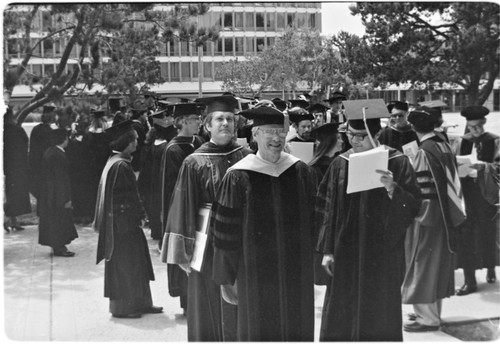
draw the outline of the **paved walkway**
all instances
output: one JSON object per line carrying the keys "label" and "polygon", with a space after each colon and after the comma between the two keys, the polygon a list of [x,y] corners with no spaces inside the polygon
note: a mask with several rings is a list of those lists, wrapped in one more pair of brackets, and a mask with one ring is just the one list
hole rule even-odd
{"label": "paved walkway", "polygon": [[[156,243],[149,239],[151,255],[157,279],[151,285],[154,303],[165,308],[165,312],[161,314],[148,314],[139,319],[120,319],[112,318],[108,310],[108,299],[103,298],[103,276],[104,264],[95,265],[97,234],[89,227],[78,227],[79,238],[68,245],[69,249],[76,252],[76,256],[72,258],[52,257],[50,248],[38,245],[38,226],[27,226],[24,231],[5,234],[3,239],[4,245],[4,340],[17,341],[44,341],[101,342],[105,341],[126,342],[155,342],[166,341],[185,342],[187,338],[186,319],[183,317],[178,298],[171,298],[167,291],[167,273],[166,265],[160,262]],[[500,317],[500,297],[499,282],[492,284],[485,283],[485,271],[478,271],[477,276],[480,292],[465,296],[446,299],[443,303],[443,321],[449,322]],[[414,334],[404,332],[404,341],[457,341],[459,340],[440,331]],[[316,341],[318,336],[325,287],[316,287]],[[456,274],[456,286],[462,285],[461,269]],[[411,306],[403,305],[403,312],[411,311]],[[500,278],[500,269],[496,273]]]}

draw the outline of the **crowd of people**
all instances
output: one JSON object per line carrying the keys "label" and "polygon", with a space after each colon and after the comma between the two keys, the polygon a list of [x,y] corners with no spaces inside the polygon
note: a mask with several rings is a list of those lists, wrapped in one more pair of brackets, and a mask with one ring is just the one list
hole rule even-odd
{"label": "crowd of people", "polygon": [[[153,303],[150,287],[154,275],[146,234],[157,242],[160,258],[168,272],[168,293],[178,298],[187,319],[188,341],[314,341],[314,284],[327,286],[320,330],[320,341],[402,341],[402,330],[410,332],[434,331],[440,328],[442,300],[453,295],[462,296],[478,291],[475,271],[486,268],[488,284],[496,282],[495,267],[499,265],[498,240],[500,137],[484,130],[488,108],[470,105],[461,111],[467,122],[465,135],[452,141],[443,129],[442,103],[436,102],[417,104],[395,101],[385,104],[382,99],[350,100],[338,90],[327,99],[312,105],[307,93],[295,100],[271,99],[244,101],[230,94],[172,103],[148,95],[143,102],[109,111],[101,108],[92,109],[89,122],[77,119],[69,126],[57,125],[55,104],[44,105],[40,124],[33,128],[29,141],[25,131],[15,123],[12,109],[7,109],[4,122],[5,230],[22,230],[16,216],[31,212],[29,193],[35,198],[39,225],[39,244],[52,247],[53,256],[74,257],[67,246],[79,236],[75,224],[91,224],[98,234],[96,263],[105,262],[104,291],[112,317],[137,319],[146,313],[160,313],[164,310]],[[387,167],[375,171],[379,184],[354,192],[350,188],[353,159],[375,151],[385,152]],[[307,163],[292,154],[291,143],[313,143],[315,153]],[[455,291],[454,271],[463,268],[465,284]],[[402,304],[412,304],[414,311],[403,321]],[[390,119],[384,127],[381,118]]]}

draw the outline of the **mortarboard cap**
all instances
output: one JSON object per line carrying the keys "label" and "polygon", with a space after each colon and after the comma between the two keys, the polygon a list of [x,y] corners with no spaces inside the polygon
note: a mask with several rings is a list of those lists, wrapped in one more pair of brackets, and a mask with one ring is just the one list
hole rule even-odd
{"label": "mortarboard cap", "polygon": [[273,98],[272,101],[278,110],[283,111],[287,108],[288,104],[288,102],[279,98]]}
{"label": "mortarboard cap", "polygon": [[338,132],[338,127],[339,123],[328,123],[316,128],[311,131],[311,136],[316,139],[320,140],[325,137],[330,136],[336,135]]}
{"label": "mortarboard cap", "polygon": [[148,116],[148,117],[153,118],[159,118],[157,119],[165,118],[166,116],[167,109],[160,109],[153,113],[149,115]]}
{"label": "mortarboard cap", "polygon": [[322,113],[326,112],[330,108],[322,104],[318,103],[311,105],[308,110],[312,113],[316,113],[320,112]]}
{"label": "mortarboard cap", "polygon": [[304,109],[299,107],[293,107],[292,109],[288,110],[288,114],[291,122],[297,124],[305,120],[310,120],[310,121],[314,119],[314,116]]}
{"label": "mortarboard cap", "polygon": [[113,125],[104,131],[107,133],[111,136],[112,140],[116,140],[117,139],[121,136],[133,130],[132,123],[134,123],[130,120],[125,120]]}
{"label": "mortarboard cap", "polygon": [[395,101],[394,100],[393,105],[391,112],[392,112],[392,110],[408,111],[409,107],[408,103],[399,101]]}
{"label": "mortarboard cap", "polygon": [[418,105],[423,106],[430,108],[447,107],[447,104],[440,100],[433,100],[429,101],[419,102]]}
{"label": "mortarboard cap", "polygon": [[309,102],[305,100],[301,99],[292,99],[294,100],[289,100],[291,107],[299,107],[305,109],[309,106]]}
{"label": "mortarboard cap", "polygon": [[171,105],[171,103],[165,100],[158,100],[157,102],[159,107],[161,108],[165,108],[169,105]]}
{"label": "mortarboard cap", "polygon": [[465,117],[467,121],[468,120],[476,120],[481,119],[488,115],[489,113],[489,109],[483,106],[476,105],[472,105],[464,108],[461,112],[461,116]]}
{"label": "mortarboard cap", "polygon": [[199,102],[205,104],[207,107],[207,113],[211,113],[216,111],[229,112],[235,113],[238,108],[238,100],[234,96],[228,95],[224,95],[220,96],[211,97],[197,98],[194,102]]}
{"label": "mortarboard cap", "polygon": [[365,100],[358,100],[344,101],[342,102],[345,110],[345,114],[348,121],[348,125],[357,130],[366,130],[363,119],[363,108],[365,108],[365,113],[368,127],[371,133],[373,134],[380,130],[380,118],[385,118],[390,117],[387,107],[383,99],[367,99]]}
{"label": "mortarboard cap", "polygon": [[93,115],[94,119],[101,118],[105,116],[106,112],[102,109],[91,109],[91,114]]}
{"label": "mortarboard cap", "polygon": [[238,113],[248,119],[253,119],[253,127],[257,126],[269,124],[277,124],[284,125],[284,116],[282,112],[272,106],[262,105],[264,106],[257,106],[251,109],[246,110]]}
{"label": "mortarboard cap", "polygon": [[120,110],[123,106],[123,98],[118,96],[113,96],[108,98],[108,105],[111,113],[115,113],[115,112]]}
{"label": "mortarboard cap", "polygon": [[170,112],[173,116],[175,118],[183,116],[194,115],[200,115],[203,109],[203,105],[198,103],[179,103],[175,104],[169,105],[167,109],[171,111]]}
{"label": "mortarboard cap", "polygon": [[332,94],[329,98],[324,100],[330,103],[339,101],[343,101],[347,100],[346,94],[345,96],[342,92],[336,91],[332,93]]}
{"label": "mortarboard cap", "polygon": [[394,108],[394,103],[392,100],[391,102],[387,104],[387,109],[389,113],[392,113],[392,109]]}

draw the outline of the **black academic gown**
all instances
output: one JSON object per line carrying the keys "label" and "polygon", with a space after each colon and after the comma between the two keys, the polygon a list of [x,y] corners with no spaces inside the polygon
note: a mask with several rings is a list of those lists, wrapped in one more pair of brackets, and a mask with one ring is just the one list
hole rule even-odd
{"label": "black academic gown", "polygon": [[34,127],[30,135],[29,150],[30,185],[30,191],[35,198],[39,199],[41,180],[41,169],[42,159],[45,152],[52,144],[52,132],[53,130],[49,124],[41,123]]}
{"label": "black academic gown", "polygon": [[110,298],[110,312],[116,315],[120,315],[140,312],[152,306],[152,301],[149,281],[155,279],[147,241],[141,226],[141,220],[145,218],[145,212],[138,195],[136,178],[131,166],[130,160],[117,153],[109,158],[100,182],[94,225],[95,230],[99,232],[97,252],[97,264],[105,258],[104,296]]}
{"label": "black academic gown", "polygon": [[58,249],[69,243],[78,236],[77,232],[73,223],[72,209],[65,208],[65,204],[71,200],[71,192],[67,160],[64,152],[55,145],[47,149],[43,157],[41,168],[41,180],[39,202],[39,244],[49,246]]}
{"label": "black academic gown", "polygon": [[[216,192],[227,169],[251,152],[233,143],[226,146],[218,146],[211,142],[207,142],[186,158],[181,167],[171,201],[162,248],[162,261],[171,264],[189,264],[192,258],[196,233],[198,227],[199,209],[203,203],[212,203],[215,199]],[[214,283],[211,277],[211,264],[205,264],[211,261],[211,250],[207,249],[201,273],[193,269],[188,278],[188,308],[187,313],[188,341],[223,341],[223,334],[220,287]],[[229,334],[233,336],[229,340],[236,340],[235,334]]]}
{"label": "black academic gown", "polygon": [[309,167],[299,160],[292,165],[278,176],[266,174],[250,170],[241,170],[237,169],[228,171],[220,187],[212,211],[210,230],[211,240],[214,246],[213,278],[216,283],[222,285],[233,285],[236,280],[238,299],[238,341],[314,341],[314,289],[312,265],[312,208],[315,188]]}
{"label": "black academic gown", "polygon": [[30,183],[28,159],[28,137],[24,129],[20,126],[6,122],[4,125],[4,149],[3,161],[5,181],[5,196],[4,211],[6,216],[16,216],[26,214],[31,212],[31,207],[29,195],[29,187]]}
{"label": "black academic gown", "polygon": [[414,141],[418,142],[418,138],[415,132],[411,127],[411,125],[405,126],[407,127],[397,129],[393,127],[387,127],[383,128],[379,137],[378,141],[381,143],[398,150],[402,152],[404,145]]}
{"label": "black academic gown", "polygon": [[72,194],[73,214],[75,217],[86,218],[91,220],[94,216],[95,207],[92,206],[95,204],[95,195],[89,187],[91,184],[91,177],[89,168],[89,164],[91,157],[91,153],[85,143],[76,139],[72,139],[69,143],[66,152],[68,163]]}
{"label": "black academic gown", "polygon": [[420,193],[416,180],[415,173],[407,157],[393,149],[389,151],[389,170],[394,174],[394,181],[398,184],[391,199],[384,187],[361,192],[346,194],[349,157],[351,150],[338,156],[329,167],[318,189],[315,221],[319,226],[320,232],[317,249],[324,254],[334,254],[333,278],[327,288],[322,314],[320,337],[320,341],[402,341],[401,285],[404,260],[404,241],[407,228],[416,216],[420,206]]}

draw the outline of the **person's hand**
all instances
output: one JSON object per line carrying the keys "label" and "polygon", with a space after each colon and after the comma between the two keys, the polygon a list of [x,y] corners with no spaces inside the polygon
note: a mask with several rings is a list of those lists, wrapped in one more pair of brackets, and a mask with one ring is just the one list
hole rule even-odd
{"label": "person's hand", "polygon": [[74,208],[72,207],[72,203],[73,202],[69,201],[65,203],[64,206],[65,209],[70,209]]}
{"label": "person's hand", "polygon": [[469,167],[476,170],[481,171],[485,169],[486,163],[482,161],[478,161],[477,163],[473,164],[472,163]]}
{"label": "person's hand", "polygon": [[377,169],[374,171],[382,175],[381,176],[380,180],[388,192],[388,193],[392,194],[396,185],[394,181],[392,172],[389,170],[381,170]]}
{"label": "person's hand", "polygon": [[325,254],[323,257],[322,261],[322,265],[323,267],[330,276],[333,276],[333,270],[334,258],[333,254]]}
{"label": "person's hand", "polygon": [[191,268],[189,263],[187,264],[178,264],[181,269],[185,271],[188,275],[191,273]]}

